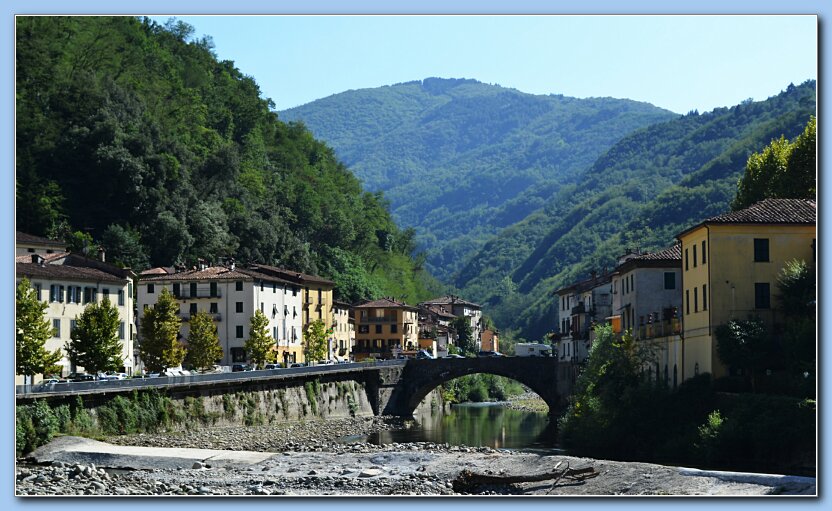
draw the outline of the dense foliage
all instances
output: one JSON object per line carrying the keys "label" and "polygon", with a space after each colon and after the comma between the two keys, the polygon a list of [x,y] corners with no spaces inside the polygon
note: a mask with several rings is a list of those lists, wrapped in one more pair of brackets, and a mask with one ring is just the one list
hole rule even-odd
{"label": "dense foliage", "polygon": [[563,182],[588,166],[619,139],[637,128],[672,118],[676,115],[645,103],[611,98],[572,98],[559,95],[537,96],[473,80],[431,78],[372,89],[348,91],[279,113],[283,119],[301,120],[315,135],[327,141],[370,190],[382,190],[390,200],[394,216],[403,225],[416,227],[420,247],[428,252],[426,262],[433,273],[446,280],[498,229],[516,222],[544,204]]}
{"label": "dense foliage", "polygon": [[469,375],[457,378],[443,384],[441,392],[444,400],[449,403],[472,402],[505,401],[514,396],[520,395],[525,391],[521,384],[511,379],[495,375],[482,373]]}
{"label": "dense foliage", "polygon": [[187,352],[185,356],[184,363],[198,370],[203,371],[210,369],[223,357],[223,350],[220,343],[216,327],[212,317],[205,311],[200,311],[190,317],[189,326]]}
{"label": "dense foliage", "polygon": [[268,330],[269,319],[265,314],[258,309],[250,319],[249,336],[244,345],[249,360],[259,368],[263,368],[266,362],[272,361],[275,356],[275,340],[269,335]]}
{"label": "dense foliage", "polygon": [[627,336],[617,339],[608,327],[596,329],[597,337],[592,346],[585,370],[581,374],[568,409],[559,422],[560,443],[574,455],[624,460],[693,465],[732,470],[801,473],[815,464],[815,402],[795,397],[753,394],[722,394],[715,392],[708,373],[686,381],[673,391],[642,375],[641,369],[648,358],[638,350],[638,343]]}
{"label": "dense foliage", "polygon": [[412,259],[406,233],[401,232],[390,217],[384,197],[363,191],[358,181],[326,145],[318,141],[302,125],[281,123],[252,77],[242,74],[231,61],[217,61],[209,37],[193,40],[193,27],[173,20],[165,26],[135,17],[24,17],[16,17],[17,139],[17,229],[34,234],[74,239],[83,230],[107,249],[110,260],[139,269],[152,265],[192,264],[198,257],[217,262],[227,258],[282,266],[340,280],[346,276],[350,298],[387,293],[415,302],[434,293],[424,290],[428,277]]}
{"label": "dense foliage", "polygon": [[53,330],[49,320],[45,318],[45,312],[48,307],[47,303],[39,300],[29,280],[24,277],[17,286],[16,293],[16,347],[15,354],[16,374],[30,376],[49,372],[49,369],[61,359],[60,349],[50,353],[45,347],[46,342],[53,336]]}
{"label": "dense foliage", "polygon": [[120,321],[118,309],[105,297],[100,303],[94,302],[87,305],[81,315],[77,317],[76,323],[65,346],[66,355],[73,365],[81,366],[89,373],[94,374],[119,370],[124,366],[123,349],[123,344],[118,338],[118,330]]}
{"label": "dense foliage", "polygon": [[178,339],[181,321],[179,317],[179,305],[172,295],[166,288],[162,288],[156,304],[145,309],[143,318],[140,324],[140,329],[142,341],[138,346],[141,358],[146,369],[150,372],[162,372],[169,368],[179,366],[183,361],[187,352]]}
{"label": "dense foliage", "polygon": [[810,81],[798,86],[789,86],[784,92],[765,101],[749,102],[699,115],[694,113],[640,130],[624,138],[570,183],[565,185],[545,207],[501,232],[467,263],[454,282],[468,298],[482,303],[504,332],[510,327],[529,339],[540,339],[557,324],[555,302],[550,295],[553,290],[589,275],[591,270],[611,269],[626,247],[656,250],[672,245],[676,234],[704,219],[727,211],[737,189],[737,183],[750,155],[782,135],[789,139],[803,132],[815,111],[815,82]]}

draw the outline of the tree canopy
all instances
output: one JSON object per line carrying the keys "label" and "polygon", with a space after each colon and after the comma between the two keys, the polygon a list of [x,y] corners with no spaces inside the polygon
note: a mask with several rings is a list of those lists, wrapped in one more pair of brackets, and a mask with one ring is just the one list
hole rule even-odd
{"label": "tree canopy", "polygon": [[206,311],[200,311],[190,317],[187,352],[184,361],[198,370],[204,371],[212,368],[214,364],[223,357],[223,352],[213,319]]}
{"label": "tree canopy", "polygon": [[36,295],[36,290],[32,288],[29,280],[24,277],[17,286],[16,293],[16,348],[15,352],[16,374],[31,376],[44,373],[47,369],[56,364],[61,358],[60,349],[50,353],[45,347],[46,342],[53,336],[53,330],[48,320],[44,317],[48,303],[40,301]]}
{"label": "tree canopy", "polygon": [[250,361],[256,364],[261,369],[266,362],[273,360],[276,355],[275,346],[275,340],[268,334],[268,325],[269,321],[266,315],[258,309],[250,319],[249,337],[245,342],[245,349]]}
{"label": "tree canopy", "polygon": [[66,343],[65,348],[67,356],[74,365],[81,366],[88,372],[94,374],[101,372],[117,371],[124,366],[123,343],[118,339],[119,317],[118,309],[110,302],[108,298],[104,298],[100,303],[96,302],[88,304],[82,313],[76,320],[76,325],[71,334],[71,338]]}
{"label": "tree canopy", "polygon": [[141,337],[138,346],[141,358],[147,370],[151,372],[162,372],[168,368],[179,366],[185,357],[185,349],[178,340],[181,321],[179,317],[179,305],[167,289],[163,287],[156,304],[146,309],[140,323],[140,329]]}

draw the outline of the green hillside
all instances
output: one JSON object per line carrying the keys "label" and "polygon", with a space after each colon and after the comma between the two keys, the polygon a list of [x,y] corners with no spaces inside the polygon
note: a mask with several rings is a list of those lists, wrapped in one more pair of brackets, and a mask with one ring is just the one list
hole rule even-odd
{"label": "green hillside", "polygon": [[108,259],[136,268],[177,263],[193,264],[198,257],[217,262],[232,256],[242,263],[260,262],[328,276],[338,282],[341,298],[350,300],[387,294],[415,302],[435,292],[436,285],[411,257],[414,249],[413,232],[399,230],[390,215],[383,195],[367,192],[327,145],[315,139],[303,126],[279,122],[271,101],[262,97],[255,79],[242,74],[231,61],[217,61],[210,38],[192,40],[193,28],[180,21],[161,26],[151,20],[128,17],[21,17],[16,18],[16,115],[17,157],[16,168],[17,228],[28,233],[66,239],[77,246],[83,245],[83,231],[107,249]]}
{"label": "green hillside", "polygon": [[766,101],[744,103],[731,108],[722,108],[700,115],[696,113],[642,129],[624,138],[603,155],[589,168],[566,184],[546,206],[492,238],[475,257],[471,258],[457,276],[455,283],[470,298],[484,303],[498,325],[515,328],[526,338],[539,338],[556,325],[555,308],[550,293],[561,286],[589,274],[594,269],[612,268],[616,258],[627,248],[637,246],[646,250],[663,248],[672,243],[675,234],[705,218],[729,210],[748,156],[782,135],[792,138],[802,132],[811,115],[815,113],[815,81],[791,87]]}
{"label": "green hillside", "polygon": [[576,99],[558,95],[538,96],[472,80],[430,78],[391,86],[345,92],[279,113],[283,120],[301,121],[318,137],[326,141],[369,190],[381,190],[390,201],[393,214],[400,225],[415,227],[420,248],[427,252],[427,265],[435,275],[447,279],[462,267],[462,263],[503,227],[511,225],[547,203],[566,181],[573,178],[622,137],[636,129],[677,116],[645,103],[609,98]]}

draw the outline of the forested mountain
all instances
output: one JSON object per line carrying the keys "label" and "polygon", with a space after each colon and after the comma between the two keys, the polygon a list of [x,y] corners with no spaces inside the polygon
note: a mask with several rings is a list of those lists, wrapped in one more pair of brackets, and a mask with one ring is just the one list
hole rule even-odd
{"label": "forested mountain", "polygon": [[799,86],[790,85],[784,92],[765,101],[744,103],[730,108],[720,108],[702,115],[696,113],[645,128],[623,138],[586,170],[569,181],[545,207],[505,230],[486,244],[458,275],[455,283],[469,298],[484,303],[497,324],[518,329],[522,337],[539,338],[556,325],[555,304],[550,292],[595,270],[612,269],[617,257],[628,248],[657,249],[673,244],[675,234],[706,218],[729,210],[748,157],[781,136],[792,138],[801,133],[816,109],[815,81],[809,81]]}
{"label": "forested mountain", "polygon": [[389,86],[344,92],[279,113],[283,120],[300,120],[318,137],[326,141],[370,190],[381,190],[390,201],[394,216],[401,226],[415,227],[420,248],[426,250],[428,266],[434,274],[447,280],[462,267],[463,262],[497,231],[520,220],[550,201],[564,183],[589,166],[623,136],[639,128],[678,116],[648,104],[612,98],[577,99],[558,95],[540,96],[466,79],[428,79]]}
{"label": "forested mountain", "polygon": [[17,228],[28,233],[78,241],[88,235],[107,249],[108,259],[140,269],[153,265],[192,264],[198,257],[217,262],[232,255],[239,262],[261,262],[334,278],[342,299],[351,300],[388,294],[414,302],[435,292],[425,288],[428,278],[410,256],[415,248],[412,231],[400,231],[390,216],[384,196],[364,191],[360,183],[328,147],[302,126],[279,121],[270,100],[263,98],[254,79],[242,74],[231,61],[217,61],[209,38],[192,41],[193,27],[178,21],[161,26],[151,20],[128,17],[22,17],[16,18],[17,165],[16,170]]}

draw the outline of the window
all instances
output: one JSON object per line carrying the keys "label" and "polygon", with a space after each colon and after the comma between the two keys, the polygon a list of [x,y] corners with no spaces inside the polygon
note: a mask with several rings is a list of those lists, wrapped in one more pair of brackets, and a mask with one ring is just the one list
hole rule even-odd
{"label": "window", "polygon": [[296,306],[293,306],[293,318],[297,317]]}
{"label": "window", "polygon": [[241,325],[237,325],[236,328],[236,338],[243,338],[243,326]]}
{"label": "window", "polygon": [[690,297],[689,290],[685,290],[685,294],[686,310],[685,314],[688,315],[690,314]]}
{"label": "window", "polygon": [[64,302],[64,286],[60,285],[62,286],[59,286],[58,295],[58,301],[62,303]]}
{"label": "window", "polygon": [[41,299],[41,284],[34,284],[35,294],[37,300],[40,301]]}
{"label": "window", "polygon": [[181,284],[179,283],[173,283],[172,285],[172,289],[174,297],[181,297]]}
{"label": "window", "polygon": [[694,288],[694,312],[698,312],[698,288]]}
{"label": "window", "polygon": [[109,288],[103,288],[102,293],[103,291],[103,299],[105,299],[109,301]]}
{"label": "window", "polygon": [[273,291],[273,293],[276,293],[277,288],[276,283],[273,283],[272,285]]}
{"label": "window", "polygon": [[264,281],[261,280],[260,283],[260,290],[261,292],[264,291]]}
{"label": "window", "polygon": [[689,271],[689,267],[688,262],[689,264],[688,255],[688,250],[686,247],[685,252],[685,271]]}
{"label": "window", "polygon": [[755,308],[760,309],[770,309],[770,283],[755,283]]}
{"label": "window", "polygon": [[378,324],[379,325],[374,325],[376,326],[375,331],[378,334],[382,333],[382,325]]}
{"label": "window", "polygon": [[236,309],[235,309],[237,313],[243,313],[243,302],[236,302]]}
{"label": "window", "polygon": [[215,314],[219,313],[218,312],[218,303],[216,302],[211,302],[209,306],[209,309],[210,313]]}
{"label": "window", "polygon": [[369,325],[359,325],[359,333],[364,334],[368,334],[369,332]]}
{"label": "window", "polygon": [[703,311],[707,310],[707,286],[705,283],[702,288],[702,309]]}
{"label": "window", "polygon": [[147,290],[148,294],[154,294],[155,292],[155,285],[153,284],[147,284]]}
{"label": "window", "polygon": [[211,282],[209,283],[210,295],[212,297],[218,297],[218,286],[217,282]]}
{"label": "window", "polygon": [[60,338],[61,334],[61,320],[59,319],[53,319],[53,337],[56,338]]}
{"label": "window", "polygon": [[701,249],[702,255],[701,253],[702,262],[703,266],[707,261],[706,248],[706,242],[704,239],[701,244]]}
{"label": "window", "polygon": [[697,266],[697,246],[694,244],[692,248],[693,250],[693,267],[696,268]]}
{"label": "window", "polygon": [[274,328],[273,326],[273,336],[272,334],[273,339],[278,339],[277,329],[276,325]]}
{"label": "window", "polygon": [[292,296],[297,296],[298,289],[297,287],[293,287],[292,290]]}
{"label": "window", "polygon": [[125,305],[124,294],[124,290],[120,290],[119,289],[118,294],[117,302],[119,306],[123,306]]}
{"label": "window", "polygon": [[236,291],[243,291],[243,282],[241,281],[236,281],[235,283],[235,287]]}
{"label": "window", "polygon": [[191,315],[193,315],[197,314],[198,311],[196,303],[191,303],[190,306],[189,311]]}
{"label": "window", "polygon": [[190,297],[194,298],[198,296],[197,287],[197,283],[190,283],[189,287],[190,289]]}
{"label": "window", "polygon": [[265,313],[265,309],[264,302],[261,302],[260,307],[260,311],[261,313]]}
{"label": "window", "polygon": [[391,333],[397,333],[398,331],[398,325],[396,324],[391,324],[391,329],[390,327]]}
{"label": "window", "polygon": [[75,319],[71,319],[73,320],[70,320],[70,336],[72,337],[74,334],[75,329],[76,331],[77,326],[77,322]]}
{"label": "window", "polygon": [[133,297],[133,289],[132,282],[129,282],[128,285],[128,295],[132,297]]}
{"label": "window", "polygon": [[664,272],[664,290],[672,290],[676,289],[676,281],[674,272]]}
{"label": "window", "polygon": [[631,274],[630,277],[630,291],[634,291],[634,274]]}
{"label": "window", "polygon": [[119,339],[124,340],[125,332],[125,324],[123,321],[119,323],[118,332]]}
{"label": "window", "polygon": [[754,262],[769,262],[769,239],[754,239]]}
{"label": "window", "polygon": [[231,354],[232,362],[245,362],[245,350],[240,347],[235,347],[231,348]]}

